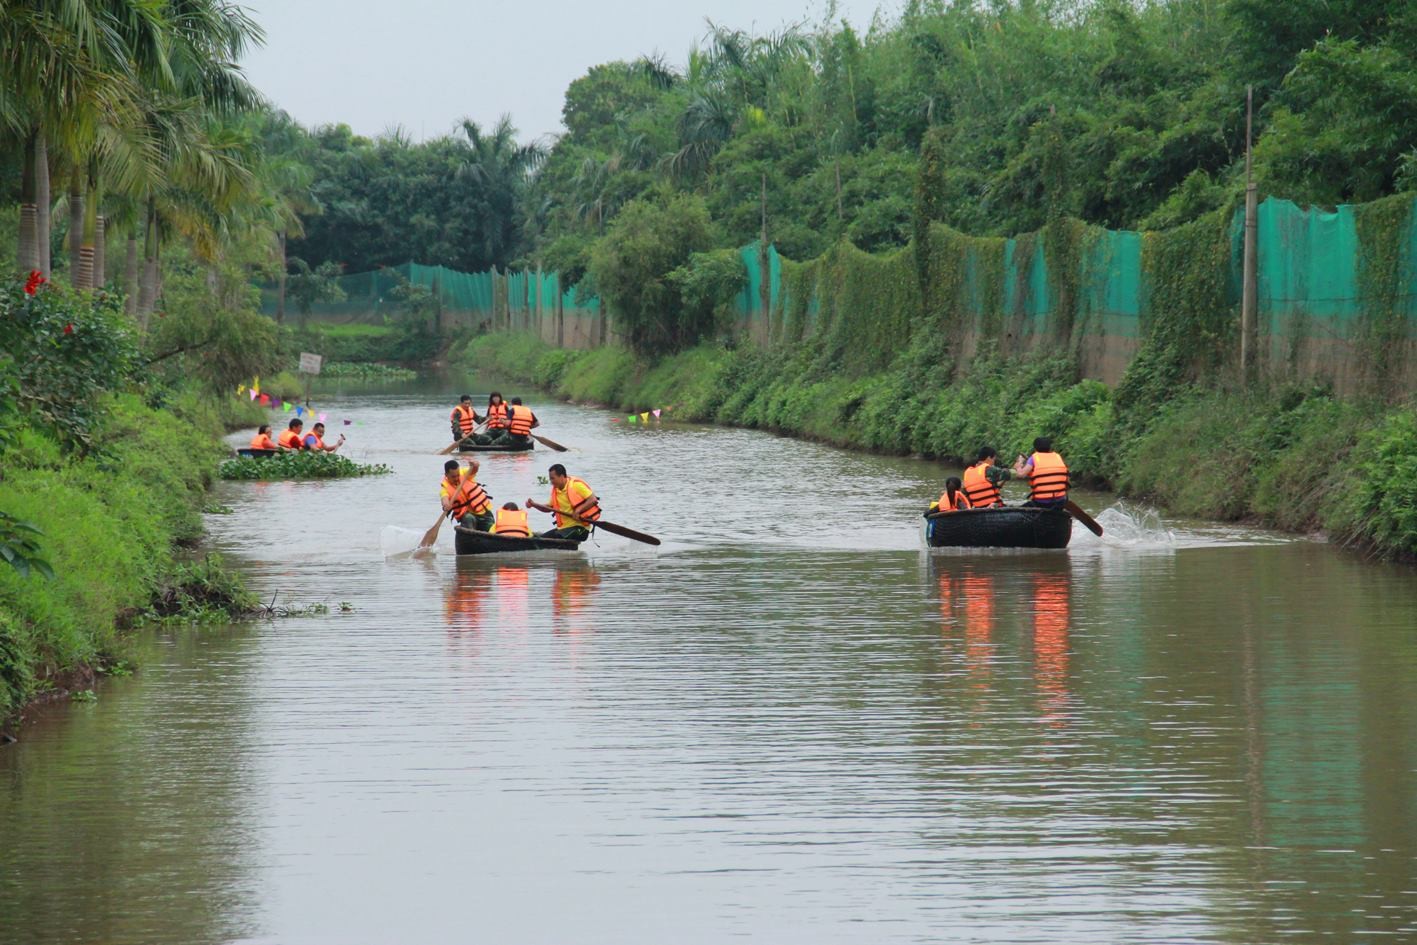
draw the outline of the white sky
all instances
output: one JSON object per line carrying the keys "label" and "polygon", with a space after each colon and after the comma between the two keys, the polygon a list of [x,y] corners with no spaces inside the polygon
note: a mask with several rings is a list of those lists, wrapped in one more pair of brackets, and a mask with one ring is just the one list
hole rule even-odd
{"label": "white sky", "polygon": [[[278,106],[306,125],[345,122],[357,133],[373,137],[399,124],[417,141],[450,132],[465,115],[487,126],[505,112],[511,113],[523,140],[561,131],[560,114],[565,87],[594,64],[659,52],[681,68],[692,45],[706,34],[705,17],[722,26],[765,34],[799,21],[815,28],[826,14],[826,0],[550,0],[519,3],[460,0],[243,0],[243,4],[266,31],[266,46],[249,54],[243,64],[250,80]],[[836,14],[864,32],[878,5],[893,15],[901,4],[892,0],[839,0]]]}

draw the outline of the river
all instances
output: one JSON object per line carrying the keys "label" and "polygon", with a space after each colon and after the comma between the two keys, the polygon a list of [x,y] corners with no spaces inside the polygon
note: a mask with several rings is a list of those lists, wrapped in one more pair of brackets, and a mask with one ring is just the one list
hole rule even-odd
{"label": "river", "polygon": [[633,426],[600,409],[536,402],[545,433],[573,450],[484,457],[481,479],[499,501],[546,497],[537,477],[559,459],[601,494],[606,518],[662,537],[659,549],[601,533],[582,557],[457,560],[445,527],[436,557],[384,556],[433,524],[453,385],[422,382],[370,392],[331,390],[321,401],[354,458],[390,464],[393,476],[319,483],[223,484],[217,496],[232,512],[209,516],[212,541],[265,597],[290,606],[324,603],[329,613],[206,630],[147,633],[135,640],[138,674],[103,684],[96,702],[47,708],[0,757],[0,943],[713,943],[736,939],[776,943],[1417,941],[1417,576],[1314,541],[1160,519],[1080,495],[1110,531],[1102,541],[1078,527],[1067,553],[926,554],[918,512],[941,487],[939,464],[854,454],[764,434],[662,422]]}

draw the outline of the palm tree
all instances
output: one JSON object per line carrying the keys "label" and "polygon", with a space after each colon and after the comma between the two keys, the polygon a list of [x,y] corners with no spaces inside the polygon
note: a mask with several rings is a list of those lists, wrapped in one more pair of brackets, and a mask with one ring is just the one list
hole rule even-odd
{"label": "palm tree", "polygon": [[508,115],[503,115],[490,130],[484,131],[479,124],[469,118],[462,120],[461,129],[467,140],[467,151],[457,175],[477,187],[477,203],[483,208],[477,223],[482,253],[491,265],[505,267],[512,257],[517,242],[519,218],[518,208],[525,194],[530,177],[545,159],[546,149],[538,143],[519,145],[516,140],[517,130]]}

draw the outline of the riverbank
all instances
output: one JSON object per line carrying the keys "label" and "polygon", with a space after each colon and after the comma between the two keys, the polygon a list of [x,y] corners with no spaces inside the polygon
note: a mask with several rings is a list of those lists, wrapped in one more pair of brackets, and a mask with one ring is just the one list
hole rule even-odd
{"label": "riverbank", "polygon": [[192,618],[244,609],[250,603],[239,579],[214,557],[197,559],[192,552],[203,534],[201,517],[220,457],[228,450],[220,439],[228,425],[249,422],[241,404],[219,405],[194,393],[175,394],[164,403],[151,403],[132,393],[102,397],[100,435],[94,448],[82,454],[63,449],[53,435],[31,425],[15,428],[0,456],[8,514],[37,528],[38,555],[52,567],[53,577],[0,566],[0,732],[17,724],[27,706],[91,688],[96,675],[111,670],[122,651],[121,632],[144,619]]}
{"label": "riverbank", "polygon": [[1170,382],[1164,365],[1135,364],[1117,390],[1095,381],[1079,380],[1069,358],[1006,359],[986,352],[975,358],[965,376],[954,379],[942,339],[918,339],[883,371],[845,379],[806,345],[789,352],[709,343],[651,362],[618,348],[572,351],[553,348],[530,334],[500,333],[476,337],[458,357],[467,368],[491,366],[571,400],[598,403],[633,412],[673,406],[673,418],[763,429],[872,452],[915,454],[957,464],[987,442],[1007,457],[1026,451],[1035,435],[1051,434],[1079,482],[1145,500],[1180,516],[1247,522],[1298,532],[1322,531],[1338,542],[1386,557],[1417,558],[1417,411],[1411,405],[1389,406],[1345,401],[1320,388],[1288,388],[1246,393]]}

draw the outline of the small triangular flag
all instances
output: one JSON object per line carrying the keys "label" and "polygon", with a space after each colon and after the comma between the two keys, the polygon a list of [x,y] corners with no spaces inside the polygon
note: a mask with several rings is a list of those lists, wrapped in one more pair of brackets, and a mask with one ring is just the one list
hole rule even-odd
{"label": "small triangular flag", "polygon": [[258,396],[258,392],[254,389],[248,390],[250,400],[255,401]]}
{"label": "small triangular flag", "polygon": [[292,411],[293,405],[289,402],[285,402],[283,405],[283,411],[288,413]]}
{"label": "small triangular flag", "polygon": [[318,422],[325,423],[327,418],[327,413],[320,413],[318,416]]}
{"label": "small triangular flag", "polygon": [[641,422],[648,422],[650,415],[648,411],[647,411],[640,414],[640,418]]}
{"label": "small triangular flag", "polygon": [[343,425],[347,426],[352,425],[353,421],[348,419],[344,419],[343,421]]}
{"label": "small triangular flag", "polygon": [[638,422],[638,418],[636,415],[632,415],[627,418],[627,422],[632,424]]}
{"label": "small triangular flag", "polygon": [[238,396],[244,393],[248,389],[244,383],[239,385],[236,392]]}
{"label": "small triangular flag", "polygon": [[656,409],[651,412],[655,418],[660,418],[662,410]]}

